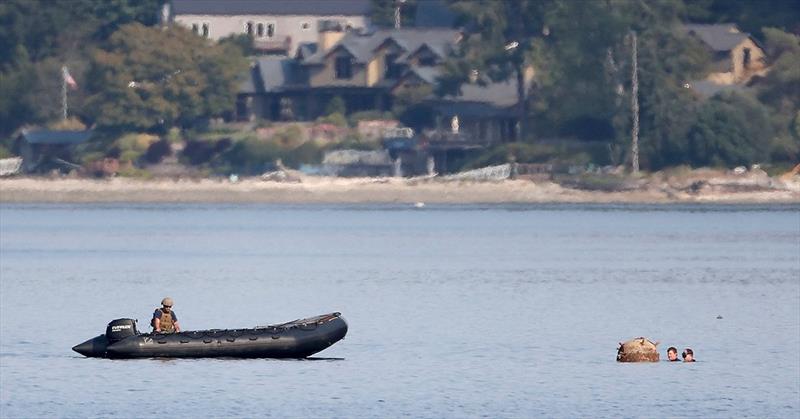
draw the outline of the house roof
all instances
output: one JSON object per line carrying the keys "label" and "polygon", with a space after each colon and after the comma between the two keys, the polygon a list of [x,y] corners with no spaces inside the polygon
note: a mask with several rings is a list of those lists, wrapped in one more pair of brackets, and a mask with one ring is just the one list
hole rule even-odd
{"label": "house roof", "polygon": [[[491,106],[499,108],[505,108],[513,106],[517,103],[517,97],[516,84],[511,81],[488,83],[484,85],[476,84],[462,84],[460,95],[447,95],[441,98],[435,97],[431,97],[431,101],[452,103],[455,102],[467,103],[467,102],[488,104]],[[440,73],[440,69],[433,67],[412,67],[407,74],[411,74],[415,75],[425,82],[434,85]]]}
{"label": "house roof", "polygon": [[705,80],[699,80],[690,82],[691,87],[697,94],[703,98],[709,98],[726,91],[740,91],[744,90],[742,85],[732,84],[727,85],[723,84],[717,84],[711,81]]}
{"label": "house roof", "polygon": [[307,58],[312,56],[316,53],[318,48],[318,43],[303,43],[299,44],[298,49],[298,58],[303,58],[301,59]]}
{"label": "house roof", "polygon": [[295,15],[340,16],[344,15],[353,16],[357,15],[368,16],[371,10],[371,0],[172,0],[172,14],[177,15]]}
{"label": "house roof", "polygon": [[684,24],[684,30],[688,33],[696,36],[713,50],[720,52],[729,51],[738,45],[743,41],[750,38],[750,34],[741,32],[734,24]]}
{"label": "house roof", "polygon": [[500,107],[509,107],[517,104],[517,95],[515,83],[508,81],[503,82],[491,83],[484,86],[476,84],[464,84],[461,88],[461,94],[457,96],[445,96],[444,99],[452,101],[463,102],[479,102],[490,103],[495,106]]}
{"label": "house roof", "polygon": [[442,57],[445,53],[447,46],[454,43],[458,32],[451,29],[393,29],[389,30],[380,30],[365,34],[354,32],[349,32],[333,47],[326,51],[318,51],[312,56],[307,58],[304,62],[310,64],[321,64],[327,56],[338,48],[343,48],[351,54],[358,63],[366,63],[371,59],[376,49],[387,40],[391,39],[407,52],[414,52],[423,45],[428,45],[434,52],[438,51]]}
{"label": "house roof", "polygon": [[280,56],[262,56],[255,60],[251,66],[250,72],[244,79],[239,87],[238,93],[243,94],[251,94],[269,92],[276,92],[288,87],[297,87],[305,85],[303,78],[304,73],[298,67],[296,60]]}
{"label": "house roof", "polygon": [[436,78],[439,76],[440,72],[437,68],[433,67],[412,67],[408,70],[414,74],[427,83],[432,84],[436,84]]}
{"label": "house roof", "polygon": [[68,145],[79,144],[88,141],[92,134],[91,130],[81,131],[51,130],[41,129],[34,129],[30,130],[26,129],[21,131],[21,137],[30,144]]}

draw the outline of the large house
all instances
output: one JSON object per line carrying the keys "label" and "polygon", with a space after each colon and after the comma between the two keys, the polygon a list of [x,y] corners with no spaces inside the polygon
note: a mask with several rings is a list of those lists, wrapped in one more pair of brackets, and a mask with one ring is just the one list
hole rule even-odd
{"label": "large house", "polygon": [[[425,85],[432,91],[442,64],[452,49],[456,47],[462,35],[457,30],[437,28],[396,29],[371,31],[348,30],[334,22],[321,24],[317,42],[300,45],[294,57],[258,57],[253,64],[250,76],[243,85],[238,95],[237,114],[240,119],[297,120],[311,120],[323,115],[327,104],[337,96],[344,101],[347,113],[371,110],[385,111],[390,109],[394,98],[405,90]],[[452,122],[458,121],[462,131],[484,143],[493,143],[513,140],[516,121],[517,91],[512,83],[476,83],[463,86],[459,96],[437,97],[431,93],[423,100],[428,104],[439,127],[451,131]]]}
{"label": "large house", "polygon": [[371,6],[370,0],[181,0],[172,0],[163,7],[161,19],[165,22],[172,22],[190,28],[196,33],[214,40],[218,40],[231,35],[247,34],[253,37],[256,50],[266,54],[284,54],[293,56],[301,44],[316,42],[320,25],[334,23],[346,28],[360,29],[370,27],[369,15]]}
{"label": "large house", "polygon": [[683,28],[686,33],[697,39],[705,46],[712,58],[712,71],[705,79],[692,82],[692,87],[702,95],[710,96],[720,91],[740,88],[756,75],[763,75],[766,69],[765,54],[758,42],[748,33],[742,32],[733,24],[686,24]]}

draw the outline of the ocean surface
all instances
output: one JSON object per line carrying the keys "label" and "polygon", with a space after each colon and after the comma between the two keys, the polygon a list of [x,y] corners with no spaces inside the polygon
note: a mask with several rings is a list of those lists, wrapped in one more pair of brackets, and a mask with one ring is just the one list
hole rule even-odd
{"label": "ocean surface", "polygon": [[[410,206],[150,205],[1,205],[0,210],[0,417],[434,417],[744,417],[797,418],[800,414],[800,206],[428,206],[419,210]],[[349,323],[348,337],[309,360],[165,359],[125,360],[88,359],[69,348],[103,332],[108,321],[122,317],[138,318],[142,329],[161,300],[167,294],[175,299],[175,310],[184,329],[248,327],[276,323],[339,310]],[[668,346],[693,347],[698,363],[623,364],[615,362],[617,343],[640,335],[659,342],[663,360]]]}

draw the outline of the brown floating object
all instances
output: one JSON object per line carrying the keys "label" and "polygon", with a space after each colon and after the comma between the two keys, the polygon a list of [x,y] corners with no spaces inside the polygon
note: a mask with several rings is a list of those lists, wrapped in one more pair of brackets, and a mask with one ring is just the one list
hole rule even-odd
{"label": "brown floating object", "polygon": [[660,342],[653,342],[643,337],[637,337],[639,338],[632,339],[623,343],[619,343],[617,358],[617,362],[659,362],[659,354],[657,346]]}

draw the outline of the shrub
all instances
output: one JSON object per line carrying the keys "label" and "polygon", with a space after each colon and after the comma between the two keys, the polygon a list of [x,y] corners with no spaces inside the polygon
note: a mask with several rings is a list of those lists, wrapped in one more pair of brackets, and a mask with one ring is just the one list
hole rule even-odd
{"label": "shrub", "polygon": [[302,129],[296,125],[291,125],[280,131],[276,132],[272,138],[272,141],[284,148],[288,148],[292,149],[300,146],[303,142],[303,136]]}
{"label": "shrub", "polygon": [[158,163],[162,161],[164,157],[171,155],[171,147],[170,142],[166,139],[162,139],[158,141],[151,144],[146,151],[143,156],[145,161],[152,164]]}
{"label": "shrub", "polygon": [[215,157],[226,150],[231,147],[232,141],[228,138],[224,138],[216,141],[211,141],[191,140],[187,141],[181,155],[190,165],[198,165],[208,163]]}
{"label": "shrub", "polygon": [[135,150],[125,150],[120,153],[119,160],[123,162],[137,162],[140,157],[141,157],[143,153]]}
{"label": "shrub", "polygon": [[224,163],[229,164],[233,168],[239,168],[241,173],[250,174],[258,174],[263,172],[268,165],[284,155],[285,152],[280,149],[275,143],[271,142],[262,141],[255,139],[246,139],[236,143],[223,155]]}
{"label": "shrub", "polygon": [[372,120],[393,120],[396,118],[392,112],[383,112],[375,110],[367,111],[356,112],[352,114],[347,118],[351,126],[356,126],[359,121]]}
{"label": "shrub", "polygon": [[81,164],[86,165],[93,162],[101,160],[105,157],[106,157],[106,154],[102,152],[96,151],[95,152],[91,152],[83,154],[80,159]]}
{"label": "shrub", "polygon": [[344,102],[343,98],[339,96],[335,96],[328,102],[326,106],[324,111],[325,115],[340,114],[345,115],[347,110],[345,102]]}
{"label": "shrub", "polygon": [[381,148],[380,142],[366,141],[357,133],[350,133],[340,142],[335,144],[330,147],[332,149],[343,149],[366,150],[376,150]]}
{"label": "shrub", "polygon": [[318,117],[317,122],[322,123],[326,123],[334,125],[341,127],[345,127],[348,125],[346,117],[341,113],[336,112],[319,118]]}
{"label": "shrub", "polygon": [[695,121],[690,128],[688,134],[688,152],[693,166],[721,166],[728,167],[760,162],[765,159],[769,144],[768,139],[772,137],[771,122],[766,107],[751,97],[735,93],[713,97],[701,107]]}
{"label": "shrub", "polygon": [[153,174],[145,169],[138,168],[134,166],[127,166],[120,169],[117,173],[118,176],[131,178],[142,179],[146,180],[153,178]]}
{"label": "shrub", "polygon": [[147,150],[151,145],[160,140],[157,136],[146,134],[131,133],[133,134],[126,134],[112,141],[106,152],[106,157],[117,158],[123,161],[136,162]]}
{"label": "shrub", "polygon": [[284,163],[288,166],[298,168],[302,163],[313,164],[318,164],[322,162],[324,148],[312,142],[309,141],[290,151],[282,157]]}

